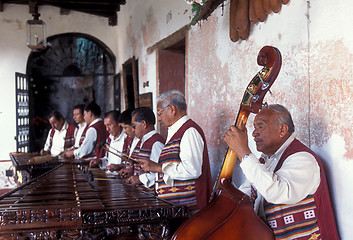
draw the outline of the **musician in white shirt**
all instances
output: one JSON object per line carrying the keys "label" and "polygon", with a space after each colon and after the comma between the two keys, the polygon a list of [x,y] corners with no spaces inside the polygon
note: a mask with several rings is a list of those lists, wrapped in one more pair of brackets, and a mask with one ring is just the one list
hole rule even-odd
{"label": "musician in white shirt", "polygon": [[84,109],[85,105],[83,104],[77,104],[79,105],[75,105],[73,111],[73,119],[76,123],[78,128],[77,129],[75,133],[75,143],[74,147],[77,148],[82,144],[81,137],[83,132],[87,125],[87,124],[84,119]]}

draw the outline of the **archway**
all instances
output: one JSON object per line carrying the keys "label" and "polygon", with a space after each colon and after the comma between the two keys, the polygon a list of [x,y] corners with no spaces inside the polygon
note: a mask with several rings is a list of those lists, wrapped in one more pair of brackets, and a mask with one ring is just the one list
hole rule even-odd
{"label": "archway", "polygon": [[32,122],[31,135],[31,142],[30,151],[37,151],[42,148],[49,129],[47,122],[48,114],[54,110],[59,110],[70,123],[72,120],[72,107],[77,104],[85,104],[93,100],[101,107],[103,112],[113,109],[113,86],[115,71],[115,57],[107,46],[97,39],[87,34],[75,33],[66,33],[52,36],[48,38],[49,47],[41,52],[32,52],[29,56],[27,64],[27,75],[30,76],[29,86],[30,96],[30,118]]}

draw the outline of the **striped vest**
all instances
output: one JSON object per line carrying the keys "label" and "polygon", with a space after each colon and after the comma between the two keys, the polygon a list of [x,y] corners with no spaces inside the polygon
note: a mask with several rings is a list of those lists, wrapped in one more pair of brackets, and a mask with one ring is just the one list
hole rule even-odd
{"label": "striped vest", "polygon": [[276,239],[287,239],[306,240],[311,239],[334,240],[338,240],[339,238],[336,227],[335,220],[332,208],[325,174],[323,166],[319,158],[308,148],[296,139],[295,139],[285,151],[282,155],[280,160],[275,169],[275,172],[278,171],[287,157],[297,152],[302,152],[302,151],[311,153],[316,159],[320,168],[321,183],[314,195],[309,195],[301,201],[295,204],[279,204],[265,203],[265,212],[267,220],[271,228],[273,229]]}
{"label": "striped vest", "polygon": [[[74,134],[75,132],[76,126],[70,123],[68,123],[68,127],[66,133],[64,141],[64,150],[65,150],[73,146],[74,146],[75,142],[75,138]],[[50,134],[49,143],[50,145],[49,150],[50,150],[53,144],[53,138],[55,133],[55,129],[53,128],[52,127]]]}
{"label": "striped vest", "polygon": [[[137,151],[134,151],[134,158],[150,160],[150,159],[152,148],[155,142],[160,142],[164,144],[165,140],[160,134],[156,133],[144,142],[142,146],[139,146],[139,150],[138,148]],[[138,166],[134,166],[134,175],[140,175],[144,173],[146,173]]]}
{"label": "striped vest", "polygon": [[79,145],[80,146],[81,146],[85,138],[86,134],[87,131],[89,126],[87,125],[83,131],[80,138]]}
{"label": "striped vest", "polygon": [[171,162],[182,162],[179,155],[180,151],[180,142],[186,130],[192,127],[196,129],[202,137],[204,144],[202,164],[202,174],[197,179],[185,180],[174,180],[174,186],[167,186],[163,179],[163,174],[158,174],[158,181],[157,179],[158,186],[157,193],[159,197],[179,205],[184,205],[188,206],[190,210],[195,210],[203,208],[207,205],[211,192],[212,187],[208,155],[207,144],[202,129],[193,121],[190,119],[185,122],[164,147],[161,153],[159,160],[160,164]]}
{"label": "striped vest", "polygon": [[131,145],[133,140],[133,138],[132,138],[128,136],[127,136],[124,141],[123,148],[122,152],[125,154],[129,155],[130,149],[131,149]]}
{"label": "striped vest", "polygon": [[[134,138],[132,138],[128,136],[127,136],[124,141],[123,149],[122,151],[125,155],[129,156],[131,150],[131,146]],[[123,162],[125,166],[123,167],[130,169],[133,167],[133,166],[126,156],[123,155],[121,159],[122,159],[122,164]]]}
{"label": "striped vest", "polygon": [[[106,140],[105,145],[109,150],[110,148],[111,139],[109,135],[107,139]],[[107,158],[110,153],[107,151],[105,151],[105,155]]]}

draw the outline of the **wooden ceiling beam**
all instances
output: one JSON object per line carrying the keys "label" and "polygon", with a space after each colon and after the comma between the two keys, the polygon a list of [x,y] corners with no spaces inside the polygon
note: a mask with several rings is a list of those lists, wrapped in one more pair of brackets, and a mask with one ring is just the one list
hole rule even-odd
{"label": "wooden ceiling beam", "polygon": [[28,1],[29,9],[29,13],[33,15],[38,15],[38,5],[37,0],[30,0]]}
{"label": "wooden ceiling beam", "polygon": [[107,18],[110,26],[114,26],[117,25],[117,14],[120,10],[120,5],[125,5],[127,0],[0,0],[0,12],[3,11],[3,4],[20,4],[29,6],[29,13],[33,15],[38,13],[38,5],[47,5],[61,8],[63,14],[68,14],[68,11],[72,10]]}

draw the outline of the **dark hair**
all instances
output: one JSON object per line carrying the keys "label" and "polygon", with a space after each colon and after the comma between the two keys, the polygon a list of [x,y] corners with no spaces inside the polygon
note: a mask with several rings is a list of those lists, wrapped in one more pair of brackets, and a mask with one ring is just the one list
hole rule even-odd
{"label": "dark hair", "polygon": [[94,115],[97,117],[99,117],[101,114],[101,108],[93,101],[86,105],[84,110],[87,112],[91,111],[93,114]]}
{"label": "dark hair", "polygon": [[113,111],[109,111],[104,114],[104,118],[106,118],[110,116],[111,116],[111,118],[114,122],[118,123],[119,122],[120,112],[116,110],[111,110]]}
{"label": "dark hair", "polygon": [[147,107],[141,107],[139,108],[138,108],[132,112],[131,116],[134,116],[135,114],[135,121],[140,122],[144,121],[143,120],[147,123],[153,125],[156,123],[156,119],[154,114],[151,108]]}
{"label": "dark hair", "polygon": [[56,111],[54,111],[50,113],[48,119],[49,117],[49,119],[53,117],[57,120],[60,121],[60,120],[64,120],[64,119],[63,115],[59,112],[55,110]]}
{"label": "dark hair", "polygon": [[79,109],[81,114],[83,115],[84,113],[85,105],[83,104],[78,104],[76,105],[75,105],[73,109]]}
{"label": "dark hair", "polygon": [[121,123],[128,125],[131,125],[131,120],[132,116],[131,114],[133,110],[134,109],[128,109],[124,111],[120,114],[120,116],[118,122]]}

